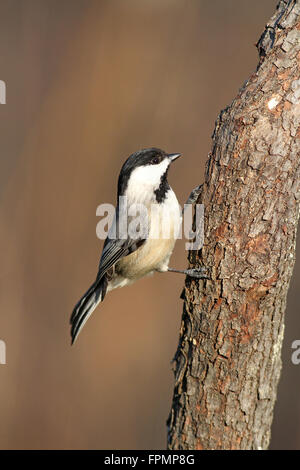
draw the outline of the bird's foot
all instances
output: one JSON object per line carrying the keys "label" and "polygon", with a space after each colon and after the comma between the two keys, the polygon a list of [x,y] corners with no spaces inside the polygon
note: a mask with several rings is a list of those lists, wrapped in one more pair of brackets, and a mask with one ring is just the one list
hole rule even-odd
{"label": "bird's foot", "polygon": [[202,184],[193,189],[193,190],[190,194],[190,195],[185,204],[186,205],[193,204],[197,201],[200,194],[202,190],[203,186],[203,184]]}
{"label": "bird's foot", "polygon": [[198,268],[194,268],[183,270],[177,270],[172,268],[168,268],[168,271],[171,272],[175,272],[184,274],[192,278],[201,279],[209,279],[209,278],[206,273],[207,271],[208,270],[204,267],[200,267]]}
{"label": "bird's foot", "polygon": [[204,267],[200,268],[193,268],[185,270],[186,275],[192,278],[201,279],[209,279],[209,278],[206,273],[207,271],[208,270]]}

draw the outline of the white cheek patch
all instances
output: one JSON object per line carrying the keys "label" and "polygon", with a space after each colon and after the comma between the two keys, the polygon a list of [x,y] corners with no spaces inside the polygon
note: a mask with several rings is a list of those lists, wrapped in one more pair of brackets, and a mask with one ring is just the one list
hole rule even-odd
{"label": "white cheek patch", "polygon": [[133,171],[130,177],[129,181],[128,188],[133,185],[134,186],[139,184],[152,186],[155,190],[160,184],[161,178],[169,166],[170,162],[166,157],[161,163],[157,164],[149,165],[138,167]]}

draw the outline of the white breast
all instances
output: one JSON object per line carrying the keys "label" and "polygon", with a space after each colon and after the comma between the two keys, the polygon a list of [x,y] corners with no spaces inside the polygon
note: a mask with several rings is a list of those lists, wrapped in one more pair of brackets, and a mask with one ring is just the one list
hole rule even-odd
{"label": "white breast", "polygon": [[[181,210],[175,194],[171,188],[167,193],[165,201],[161,204],[153,204],[149,210],[149,236],[145,243],[137,250],[126,257],[121,259],[116,265],[116,272],[119,276],[116,287],[122,286],[146,275],[150,274],[154,271],[158,271],[162,272],[167,271],[170,257],[172,252],[181,227]],[[125,282],[124,278],[129,281]]]}

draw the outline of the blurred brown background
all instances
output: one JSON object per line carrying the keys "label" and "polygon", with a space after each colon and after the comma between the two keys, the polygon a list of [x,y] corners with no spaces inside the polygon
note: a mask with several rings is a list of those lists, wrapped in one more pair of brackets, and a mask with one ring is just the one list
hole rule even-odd
{"label": "blurred brown background", "polygon": [[[96,207],[102,202],[115,203],[117,175],[125,158],[140,147],[155,146],[185,155],[172,168],[169,179],[182,204],[193,187],[203,181],[203,171],[217,114],[233,99],[242,83],[255,69],[257,62],[255,43],[275,8],[276,0],[216,0],[212,2],[195,0],[0,0],[0,78],[7,84],[7,105],[1,105],[0,240],[1,248],[0,297],[0,338],[7,344],[7,365],[0,365],[0,448],[55,448],[164,449],[166,444],[166,425],[173,389],[173,375],[169,364],[176,350],[182,307],[179,297],[185,279],[175,274],[157,275],[109,295],[88,322],[75,346],[71,348],[68,321],[73,306],[95,277],[102,243],[96,237]],[[300,415],[299,402],[300,368],[291,363],[291,342],[300,338],[298,299],[300,273],[298,263],[289,293],[282,373],[272,435],[272,448],[300,448]],[[183,242],[178,242],[170,265],[186,267],[186,254]]]}

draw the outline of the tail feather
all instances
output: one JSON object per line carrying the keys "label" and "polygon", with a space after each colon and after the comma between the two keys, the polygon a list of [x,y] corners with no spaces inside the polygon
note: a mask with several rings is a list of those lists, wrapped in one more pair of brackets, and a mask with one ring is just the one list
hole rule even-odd
{"label": "tail feather", "polygon": [[106,293],[107,287],[107,278],[105,274],[100,280],[98,279],[94,282],[88,290],[81,298],[74,308],[70,319],[71,329],[71,337],[72,339],[71,344],[73,344],[77,338],[81,330],[90,316],[93,312],[97,306],[104,298]]}

